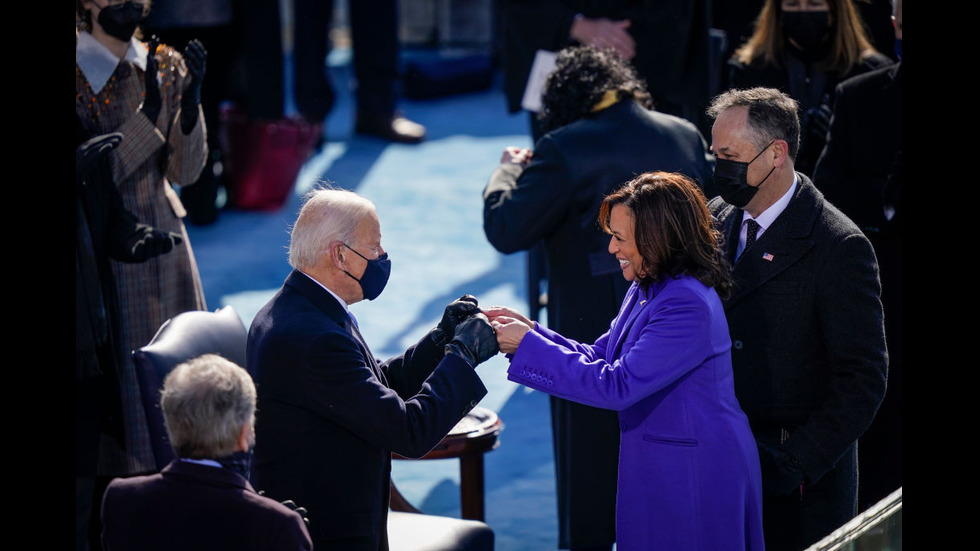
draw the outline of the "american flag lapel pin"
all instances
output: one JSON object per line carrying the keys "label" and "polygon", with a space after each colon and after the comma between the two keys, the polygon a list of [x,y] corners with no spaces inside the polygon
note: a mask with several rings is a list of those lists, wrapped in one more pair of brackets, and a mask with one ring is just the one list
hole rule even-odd
{"label": "american flag lapel pin", "polygon": [[774,256],[770,253],[767,252],[762,255],[763,260],[770,261],[774,260]]}

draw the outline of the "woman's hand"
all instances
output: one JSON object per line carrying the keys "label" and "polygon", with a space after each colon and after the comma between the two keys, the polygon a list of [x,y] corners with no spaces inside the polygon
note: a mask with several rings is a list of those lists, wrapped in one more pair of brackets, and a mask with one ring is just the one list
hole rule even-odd
{"label": "woman's hand", "polygon": [[[491,320],[491,324],[496,334],[500,351],[506,354],[514,354],[526,334],[533,329],[533,324],[527,318],[508,308],[502,307],[495,307],[484,311]],[[519,317],[512,317],[506,314],[511,313]]]}
{"label": "woman's hand", "polygon": [[519,312],[508,307],[500,306],[493,306],[488,308],[481,310],[488,318],[492,323],[497,317],[502,316],[516,320],[532,328],[535,324]]}

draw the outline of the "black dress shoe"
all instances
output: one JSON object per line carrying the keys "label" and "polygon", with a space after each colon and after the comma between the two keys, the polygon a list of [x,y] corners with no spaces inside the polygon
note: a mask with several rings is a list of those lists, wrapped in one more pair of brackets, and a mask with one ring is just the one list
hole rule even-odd
{"label": "black dress shoe", "polygon": [[402,114],[397,113],[391,116],[373,116],[357,115],[356,133],[373,136],[399,143],[414,144],[422,142],[426,136],[426,131],[425,127],[406,118]]}

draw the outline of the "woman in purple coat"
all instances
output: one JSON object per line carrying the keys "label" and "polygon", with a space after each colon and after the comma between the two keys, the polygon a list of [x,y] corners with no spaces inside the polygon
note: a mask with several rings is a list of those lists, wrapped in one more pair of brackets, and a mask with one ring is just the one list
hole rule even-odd
{"label": "woman in purple coat", "polygon": [[727,294],[732,284],[717,232],[699,187],[682,174],[660,172],[643,174],[603,200],[598,222],[611,236],[609,252],[617,257],[624,277],[633,283],[610,329],[592,345],[566,339],[509,308],[497,307],[485,310],[496,331],[501,350],[509,355],[508,379],[555,396],[619,412],[621,435],[617,514],[617,550],[626,551],[651,549],[718,550],[763,549],[761,475],[756,443],[734,393],[729,331],[719,294]]}

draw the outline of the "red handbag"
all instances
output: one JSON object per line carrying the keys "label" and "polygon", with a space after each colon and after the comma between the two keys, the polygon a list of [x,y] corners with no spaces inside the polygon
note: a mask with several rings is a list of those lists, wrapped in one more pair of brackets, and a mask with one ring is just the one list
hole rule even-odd
{"label": "red handbag", "polygon": [[287,118],[276,120],[250,120],[244,110],[232,104],[227,104],[221,108],[221,137],[227,175],[229,204],[235,208],[269,210],[280,208],[294,188],[297,175],[304,164],[312,155],[322,131],[322,123],[313,123],[300,119]]}

